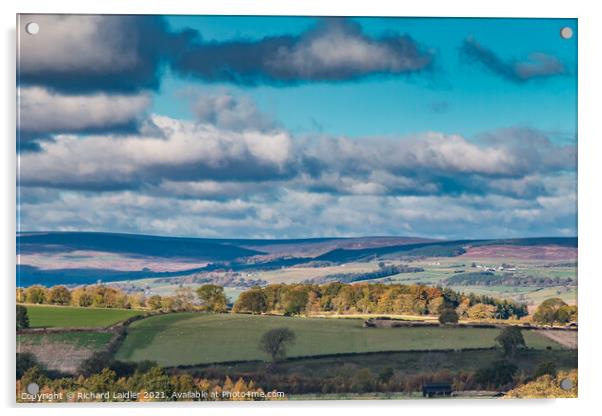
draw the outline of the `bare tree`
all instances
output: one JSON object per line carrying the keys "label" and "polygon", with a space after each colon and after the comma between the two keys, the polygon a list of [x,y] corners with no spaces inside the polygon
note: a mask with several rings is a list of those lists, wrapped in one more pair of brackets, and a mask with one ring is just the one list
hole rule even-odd
{"label": "bare tree", "polygon": [[259,344],[259,348],[270,356],[273,362],[276,362],[285,359],[286,355],[286,351],[289,346],[294,343],[296,336],[294,332],[287,328],[275,328],[266,332],[262,337]]}

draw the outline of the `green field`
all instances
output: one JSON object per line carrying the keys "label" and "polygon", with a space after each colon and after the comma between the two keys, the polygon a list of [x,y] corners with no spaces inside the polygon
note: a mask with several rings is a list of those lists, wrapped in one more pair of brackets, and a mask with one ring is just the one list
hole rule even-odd
{"label": "green field", "polygon": [[[289,352],[289,356],[307,356],[327,354],[426,349],[452,349],[489,347],[494,346],[499,329],[447,328],[362,328],[362,320],[317,318],[297,318],[227,314],[180,313],[157,316],[135,322],[130,326],[127,336],[115,358],[126,361],[153,360],[164,366],[170,366],[242,360],[260,360],[268,358],[257,347],[261,335],[271,328],[288,327],[296,333],[297,340]],[[544,349],[548,346],[556,349],[560,348],[558,344],[533,332],[523,331],[529,347]]]}
{"label": "green field", "polygon": [[90,328],[107,327],[134,316],[143,314],[143,312],[134,310],[118,309],[83,308],[52,306],[26,305],[31,328],[36,328],[45,327],[49,328],[53,327],[76,328],[74,327]]}
{"label": "green field", "polygon": [[113,336],[113,333],[107,332],[68,332],[64,333],[34,334],[23,334],[17,335],[17,345],[40,346],[51,344],[69,344],[79,348],[86,348],[92,350],[99,350],[108,344]]}

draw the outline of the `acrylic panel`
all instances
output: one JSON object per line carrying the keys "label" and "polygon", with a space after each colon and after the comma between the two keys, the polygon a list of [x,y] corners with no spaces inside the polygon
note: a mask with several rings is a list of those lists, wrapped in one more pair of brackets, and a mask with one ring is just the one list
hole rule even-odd
{"label": "acrylic panel", "polygon": [[17,197],[16,377],[18,402],[167,401],[577,397],[577,19],[556,19],[140,15],[21,15],[17,17]]}

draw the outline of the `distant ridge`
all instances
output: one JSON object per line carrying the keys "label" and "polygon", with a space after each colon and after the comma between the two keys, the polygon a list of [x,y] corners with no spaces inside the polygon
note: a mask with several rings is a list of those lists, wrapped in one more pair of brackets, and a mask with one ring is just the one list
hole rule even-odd
{"label": "distant ridge", "polygon": [[[17,253],[23,255],[17,269],[18,285],[45,284],[90,284],[100,280],[104,282],[160,277],[173,277],[217,270],[249,271],[256,270],[270,270],[313,263],[338,264],[379,259],[383,260],[407,257],[452,257],[462,255],[468,247],[504,246],[550,246],[577,247],[578,237],[556,237],[444,241],[410,237],[369,237],[290,239],[221,239],[178,237],[166,237],[146,235],[88,232],[37,232],[17,234]],[[178,268],[164,268],[158,271],[147,268],[134,269],[119,267],[124,265],[139,264],[140,258],[145,262],[167,264],[178,263]],[[103,263],[99,265],[96,252],[119,254],[119,262],[111,264]],[[56,263],[55,268],[46,268],[50,256],[69,260],[67,268]],[[74,251],[91,252],[72,256]],[[82,256],[82,260],[71,260]],[[30,258],[32,263],[23,260]]]}
{"label": "distant ridge", "polygon": [[437,240],[413,237],[390,237],[384,236],[339,238],[335,237],[296,239],[226,239],[186,237],[171,237],[136,234],[93,232],[24,232],[17,234],[17,246],[20,253],[58,252],[80,250],[91,250],[127,254],[166,257],[193,258],[198,260],[223,261],[263,254],[274,253],[290,255],[290,245],[298,246],[293,250],[296,254],[310,246],[324,252],[341,247],[350,248],[356,246],[358,248],[407,244],[419,242],[432,242]]}
{"label": "distant ridge", "polygon": [[204,239],[177,237],[160,237],[147,235],[86,232],[50,232],[48,233],[30,233],[17,235],[17,249],[21,253],[60,252],[65,251],[88,250],[137,255],[164,257],[191,258],[207,261],[222,261],[262,254],[263,252],[244,248],[231,244],[226,240]]}

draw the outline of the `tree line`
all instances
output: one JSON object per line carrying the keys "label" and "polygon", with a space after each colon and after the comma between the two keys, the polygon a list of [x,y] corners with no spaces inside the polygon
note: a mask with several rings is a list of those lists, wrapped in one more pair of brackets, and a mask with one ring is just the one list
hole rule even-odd
{"label": "tree line", "polygon": [[[445,311],[453,310],[460,318],[481,319],[518,319],[528,314],[527,305],[482,295],[466,294],[447,288],[435,287],[416,284],[409,285],[399,284],[363,283],[349,284],[334,282],[326,284],[273,284],[262,287],[257,286],[242,292],[232,308],[233,312],[261,314],[270,313],[289,315],[308,315],[326,313],[349,314],[357,313],[366,314],[382,313],[387,314],[438,315]],[[228,312],[228,302],[222,286],[207,284],[194,290],[189,287],[178,288],[172,296],[151,295],[147,297],[140,293],[129,294],[120,289],[103,285],[84,286],[71,289],[61,285],[49,288],[38,286],[17,289],[17,302],[22,303],[60,305],[86,307],[144,309],[168,312],[173,311],[193,311]]]}
{"label": "tree line", "polygon": [[528,314],[526,305],[490,297],[471,294],[468,295],[446,288],[417,285],[361,283],[357,284],[347,284],[335,282],[327,284],[274,284],[263,287],[256,287],[242,292],[233,307],[232,312],[251,313],[255,314],[272,313],[291,315],[308,315],[332,312],[340,314],[372,314],[377,313],[392,314],[438,315],[443,310],[453,309],[459,316],[477,319],[499,319],[520,318]]}
{"label": "tree line", "polygon": [[40,285],[36,285],[25,288],[18,288],[16,295],[17,302],[23,303],[83,307],[141,309],[145,309],[168,312],[173,311],[195,311],[226,312],[228,308],[228,302],[222,286],[207,284],[200,287],[194,291],[189,287],[183,287],[176,289],[175,294],[171,296],[163,296],[157,295],[145,296],[141,293],[129,294],[118,288],[102,285],[83,286],[70,289],[63,285],[59,285],[48,288]]}
{"label": "tree line", "polygon": [[443,281],[446,285],[475,286],[510,286],[527,287],[536,286],[540,287],[559,286],[563,285],[568,286],[576,286],[577,282],[571,278],[549,277],[534,276],[530,275],[526,276],[521,276],[510,273],[496,274],[492,272],[470,272],[466,273],[460,273],[448,278]]}
{"label": "tree line", "polygon": [[228,377],[224,380],[201,378],[193,378],[190,374],[169,375],[159,367],[153,367],[144,372],[138,371],[131,375],[120,377],[114,369],[106,368],[87,376],[50,378],[36,365],[26,370],[16,382],[17,402],[26,402],[31,401],[27,393],[27,386],[33,383],[38,384],[40,397],[52,397],[52,402],[81,402],[98,401],[117,402],[140,401],[209,401],[252,400],[269,400],[276,398],[274,394],[266,393],[255,385],[253,381],[240,378],[235,382]]}

